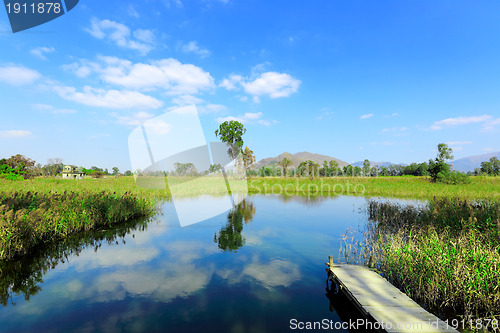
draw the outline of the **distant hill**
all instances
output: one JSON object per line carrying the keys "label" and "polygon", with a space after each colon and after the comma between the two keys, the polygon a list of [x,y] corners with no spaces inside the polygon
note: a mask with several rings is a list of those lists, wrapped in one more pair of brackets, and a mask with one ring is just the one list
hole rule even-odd
{"label": "distant hill", "polygon": [[346,162],[329,156],[318,154],[311,153],[307,152],[300,152],[295,154],[291,154],[287,152],[285,152],[276,157],[272,157],[263,159],[251,166],[252,169],[259,169],[264,166],[274,165],[281,161],[285,157],[291,161],[291,166],[298,167],[300,163],[307,160],[311,160],[321,165],[322,165],[325,160],[328,162],[332,160],[336,160],[340,168],[350,164]]}
{"label": "distant hill", "polygon": [[481,168],[480,167],[481,162],[485,161],[489,161],[491,158],[497,156],[500,160],[500,152],[489,153],[480,155],[476,155],[463,158],[455,160],[456,161],[451,162],[455,170],[464,172],[473,171],[477,168]]}
{"label": "distant hill", "polygon": [[[380,162],[370,161],[370,166],[372,167],[376,165],[376,166],[383,167],[388,167],[391,165],[400,165],[405,166],[408,164],[400,163],[384,162]],[[351,164],[352,166],[356,166],[363,167],[363,161],[359,161]]]}

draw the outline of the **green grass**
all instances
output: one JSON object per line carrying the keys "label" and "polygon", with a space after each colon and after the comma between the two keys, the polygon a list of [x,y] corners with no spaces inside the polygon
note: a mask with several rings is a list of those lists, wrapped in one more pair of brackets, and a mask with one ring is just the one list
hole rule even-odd
{"label": "green grass", "polygon": [[405,177],[345,177],[319,178],[312,180],[305,178],[261,177],[249,178],[248,185],[250,193],[270,193],[286,195],[304,195],[308,196],[319,195],[354,195],[387,197],[429,199],[435,197],[442,197],[468,199],[500,199],[500,177],[470,177],[471,184],[451,185],[439,183],[432,183],[428,177],[417,177],[407,176]]}
{"label": "green grass", "polygon": [[429,201],[426,207],[404,207],[390,203],[370,202],[369,211],[370,224],[362,248],[365,263],[369,263],[379,270],[394,284],[411,297],[442,317],[461,317],[467,320],[484,318],[500,320],[500,203],[496,201],[472,201],[443,198]]}
{"label": "green grass", "polygon": [[17,192],[0,192],[0,260],[7,260],[12,259],[26,254],[35,247],[61,239],[73,233],[104,227],[130,220],[137,217],[150,215],[154,210],[156,202],[150,199],[137,196],[127,192],[119,194],[107,192],[92,192],[84,190],[59,193]]}
{"label": "green grass", "polygon": [[159,201],[169,198],[165,191],[143,189],[135,185],[134,177],[122,177],[106,179],[86,179],[81,181],[43,178],[21,181],[0,180],[0,260],[10,260],[29,253],[35,248],[64,238],[73,233],[100,228],[130,220],[136,217],[145,216],[152,214]]}

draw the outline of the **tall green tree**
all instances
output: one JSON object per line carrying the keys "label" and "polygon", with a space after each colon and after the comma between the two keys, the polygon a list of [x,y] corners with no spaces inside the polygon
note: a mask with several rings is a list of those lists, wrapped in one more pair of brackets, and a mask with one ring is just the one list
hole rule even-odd
{"label": "tall green tree", "polygon": [[433,181],[435,181],[439,178],[443,178],[450,173],[450,166],[446,161],[454,159],[453,154],[452,148],[449,148],[447,144],[443,143],[439,143],[437,147],[438,152],[436,157],[434,160],[430,159],[429,162],[429,173]]}
{"label": "tall green tree", "polygon": [[[215,132],[216,137],[219,137],[221,141],[228,145],[228,155],[235,161],[243,146],[243,141],[242,137],[246,132],[244,125],[237,121],[232,120],[223,122]],[[233,162],[233,174],[235,174],[235,162]]]}

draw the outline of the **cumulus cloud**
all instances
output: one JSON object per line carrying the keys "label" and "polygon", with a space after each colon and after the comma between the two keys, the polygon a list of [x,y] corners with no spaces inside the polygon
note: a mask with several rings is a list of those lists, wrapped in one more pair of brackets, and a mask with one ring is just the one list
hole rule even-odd
{"label": "cumulus cloud", "polygon": [[98,73],[105,82],[131,89],[137,89],[146,90],[159,89],[163,90],[170,95],[190,95],[199,93],[200,91],[212,89],[214,86],[214,81],[211,75],[201,68],[191,64],[182,64],[178,60],[170,58],[152,62],[148,64],[142,63],[133,63],[129,61],[114,57],[100,57],[101,64],[97,63],[87,64],[87,67],[91,68]]}
{"label": "cumulus cloud", "polygon": [[31,132],[27,130],[2,130],[4,131],[0,131],[0,137],[5,138],[19,138],[23,137],[32,136],[32,132]]}
{"label": "cumulus cloud", "polygon": [[55,50],[55,48],[51,47],[36,47],[38,48],[31,49],[30,52],[33,55],[43,60],[47,60],[47,58],[45,55],[45,54],[54,52]]}
{"label": "cumulus cloud", "polygon": [[90,28],[84,29],[94,37],[98,39],[108,39],[114,42],[117,46],[138,51],[142,54],[146,54],[153,49],[153,40],[154,42],[153,32],[149,30],[135,30],[133,35],[130,28],[123,24],[113,21],[107,19],[103,20],[92,18]]}
{"label": "cumulus cloud", "polygon": [[231,74],[228,78],[224,79],[223,80],[219,85],[219,86],[224,88],[228,90],[234,90],[238,89],[238,85],[240,85],[243,81],[243,77],[240,75]]}
{"label": "cumulus cloud", "polygon": [[62,98],[76,102],[88,106],[121,109],[130,109],[134,108],[145,109],[153,109],[161,107],[163,103],[160,101],[150,96],[134,91],[126,91],[112,90],[98,89],[87,86],[84,87],[82,92],[77,91],[75,87],[55,86],[52,88]]}
{"label": "cumulus cloud", "polygon": [[372,113],[368,114],[367,114],[360,116],[360,119],[367,119],[372,117],[375,115]]}
{"label": "cumulus cloud", "polygon": [[210,55],[210,51],[208,49],[200,47],[197,42],[198,41],[191,41],[181,47],[182,51],[186,53],[192,53],[197,55],[203,58],[207,57]]}
{"label": "cumulus cloud", "polygon": [[240,75],[232,74],[218,85],[228,90],[235,90],[242,87],[245,92],[257,98],[256,102],[260,96],[267,96],[274,99],[275,98],[288,97],[292,94],[298,91],[301,81],[286,73],[270,72],[260,73],[255,79],[244,78]]}
{"label": "cumulus cloud", "polygon": [[41,77],[41,75],[38,71],[27,68],[23,66],[11,65],[6,65],[4,66],[0,66],[0,80],[12,85],[17,86],[34,83],[33,82]]}
{"label": "cumulus cloud", "polygon": [[439,130],[445,127],[446,127],[469,124],[476,123],[483,123],[493,118],[489,115],[483,115],[479,116],[470,116],[450,118],[444,119],[433,123],[433,125],[429,128],[432,130]]}

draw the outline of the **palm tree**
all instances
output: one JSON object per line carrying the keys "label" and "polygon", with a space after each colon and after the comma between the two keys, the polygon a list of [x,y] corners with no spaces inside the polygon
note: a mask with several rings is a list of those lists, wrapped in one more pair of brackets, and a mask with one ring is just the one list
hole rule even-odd
{"label": "palm tree", "polygon": [[287,172],[287,167],[291,165],[291,161],[289,160],[285,157],[284,159],[277,163],[283,168],[283,174],[286,178]]}

